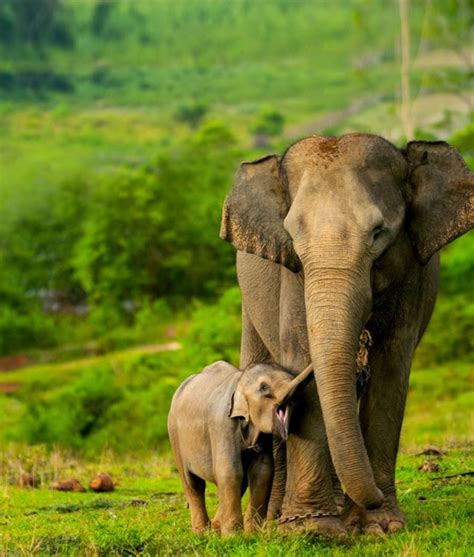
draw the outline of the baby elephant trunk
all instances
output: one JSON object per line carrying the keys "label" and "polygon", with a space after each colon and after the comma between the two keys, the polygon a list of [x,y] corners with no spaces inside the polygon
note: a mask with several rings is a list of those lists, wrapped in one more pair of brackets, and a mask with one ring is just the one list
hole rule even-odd
{"label": "baby elephant trunk", "polygon": [[295,396],[297,392],[301,392],[306,386],[314,377],[312,364],[309,364],[306,368],[293,379],[287,386],[284,392],[278,401],[278,405],[282,405],[288,402]]}
{"label": "baby elephant trunk", "polygon": [[275,411],[275,421],[278,432],[282,439],[286,441],[288,437],[290,416],[291,412],[291,406],[289,403],[294,396],[299,392],[301,392],[314,376],[313,372],[312,363],[292,380],[288,384],[278,399]]}

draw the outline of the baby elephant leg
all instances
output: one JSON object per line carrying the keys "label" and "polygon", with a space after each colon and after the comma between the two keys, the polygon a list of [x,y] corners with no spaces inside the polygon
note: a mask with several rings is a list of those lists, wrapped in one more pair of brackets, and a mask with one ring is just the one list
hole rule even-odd
{"label": "baby elephant leg", "polygon": [[[220,505],[219,505],[214,516],[214,517],[211,522],[211,527],[213,530],[220,531],[221,529],[221,510]],[[247,488],[248,484],[247,480],[247,476],[244,472],[244,476],[242,481],[241,490],[241,498],[242,498]]]}
{"label": "baby elephant leg", "polygon": [[220,523],[221,532],[223,536],[231,535],[237,530],[242,529],[243,521],[241,506],[241,492],[243,473],[242,466],[225,466],[217,466],[216,473],[216,477],[218,488],[219,498],[218,519]]}
{"label": "baby elephant leg", "polygon": [[245,517],[245,531],[253,531],[259,528],[263,525],[266,518],[269,500],[272,488],[273,472],[274,474],[273,458],[271,452],[263,452],[255,455],[249,465],[248,472],[248,476],[250,495]]}
{"label": "baby elephant leg", "polygon": [[209,527],[210,523],[205,504],[205,481],[190,473],[188,473],[184,486],[185,495],[189,505],[191,515],[192,529],[195,533],[201,533]]}

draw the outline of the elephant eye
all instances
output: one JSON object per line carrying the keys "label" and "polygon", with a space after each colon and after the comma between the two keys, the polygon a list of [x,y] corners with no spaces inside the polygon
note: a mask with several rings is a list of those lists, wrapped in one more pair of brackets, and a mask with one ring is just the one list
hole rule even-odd
{"label": "elephant eye", "polygon": [[372,242],[375,243],[379,238],[383,237],[386,230],[384,226],[382,225],[378,225],[380,226],[375,227],[372,233]]}
{"label": "elephant eye", "polygon": [[374,229],[373,234],[373,239],[375,240],[380,236],[383,231],[383,226],[378,226]]}

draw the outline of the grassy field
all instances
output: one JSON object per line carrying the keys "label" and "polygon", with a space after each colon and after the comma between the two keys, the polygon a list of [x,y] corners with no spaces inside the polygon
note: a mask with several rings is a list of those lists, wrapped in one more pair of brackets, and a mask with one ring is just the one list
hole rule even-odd
{"label": "grassy field", "polygon": [[[106,450],[94,457],[80,458],[63,450],[7,442],[0,454],[1,491],[0,504],[0,555],[220,555],[451,555],[467,556],[472,554],[474,507],[472,476],[474,470],[472,364],[453,362],[429,369],[415,368],[412,377],[397,474],[400,503],[408,518],[408,530],[383,539],[365,536],[350,537],[340,541],[317,539],[300,536],[283,537],[276,532],[274,527],[258,536],[242,534],[223,540],[213,532],[198,537],[190,532],[189,515],[179,481],[166,443],[161,443],[155,452],[128,453],[122,456]],[[27,389],[33,385],[47,390],[61,374],[62,382],[73,381],[75,366],[71,361],[64,370],[64,364],[35,367],[4,374],[3,383],[15,383]],[[75,477],[87,486],[92,475],[99,471],[110,473],[118,484],[114,493],[107,494],[58,492],[46,489],[53,480]],[[168,377],[159,379],[173,388],[179,383],[182,370],[172,368],[183,364],[181,350],[142,355],[138,365],[145,368],[145,362],[155,361],[155,368],[168,367]],[[120,375],[137,353],[123,352],[102,357],[102,363],[113,362],[116,373]],[[13,485],[22,469],[38,476],[40,488],[24,489]],[[132,428],[129,435],[134,439],[123,439],[123,446],[140,445],[139,431]],[[441,456],[421,455],[423,450],[433,445],[447,452]],[[208,493],[209,510],[214,512],[217,501],[215,489],[212,485]],[[417,469],[427,460],[437,465],[436,472],[424,472]],[[156,409],[160,416],[167,412],[166,396]],[[101,371],[99,357],[94,362],[98,381]],[[86,363],[79,360],[76,371]]]}
{"label": "grassy field", "polygon": [[[101,462],[94,464],[77,463],[54,452],[43,465],[51,476],[74,476],[86,482],[96,470],[108,470],[119,483],[115,492],[110,494],[54,492],[45,488],[29,490],[3,485],[0,506],[1,515],[0,554],[5,555],[17,554],[38,555],[304,555],[452,555],[467,556],[472,554],[474,506],[469,477],[459,476],[444,478],[474,468],[474,453],[466,449],[451,449],[440,461],[440,471],[433,474],[418,472],[417,468],[427,457],[401,454],[398,471],[399,498],[408,520],[408,530],[385,539],[366,536],[351,537],[341,541],[314,539],[303,536],[283,537],[273,530],[256,535],[240,534],[231,539],[221,539],[217,534],[193,535],[190,531],[188,513],[177,477],[169,458],[159,457],[154,459],[118,461],[104,457]],[[215,490],[211,489],[207,496],[209,511],[215,511],[217,500]]]}

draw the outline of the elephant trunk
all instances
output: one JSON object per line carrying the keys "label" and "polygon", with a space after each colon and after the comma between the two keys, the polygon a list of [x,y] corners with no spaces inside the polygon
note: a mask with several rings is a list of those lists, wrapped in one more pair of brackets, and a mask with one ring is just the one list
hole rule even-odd
{"label": "elephant trunk", "polygon": [[357,272],[353,266],[341,267],[340,262],[334,266],[319,267],[314,261],[324,261],[324,257],[318,257],[305,264],[305,300],[311,357],[330,450],[336,472],[346,491],[353,501],[360,506],[368,508],[376,508],[383,502],[383,495],[376,485],[359,424],[356,390],[356,358],[360,333],[370,310],[370,295],[369,272]]}

